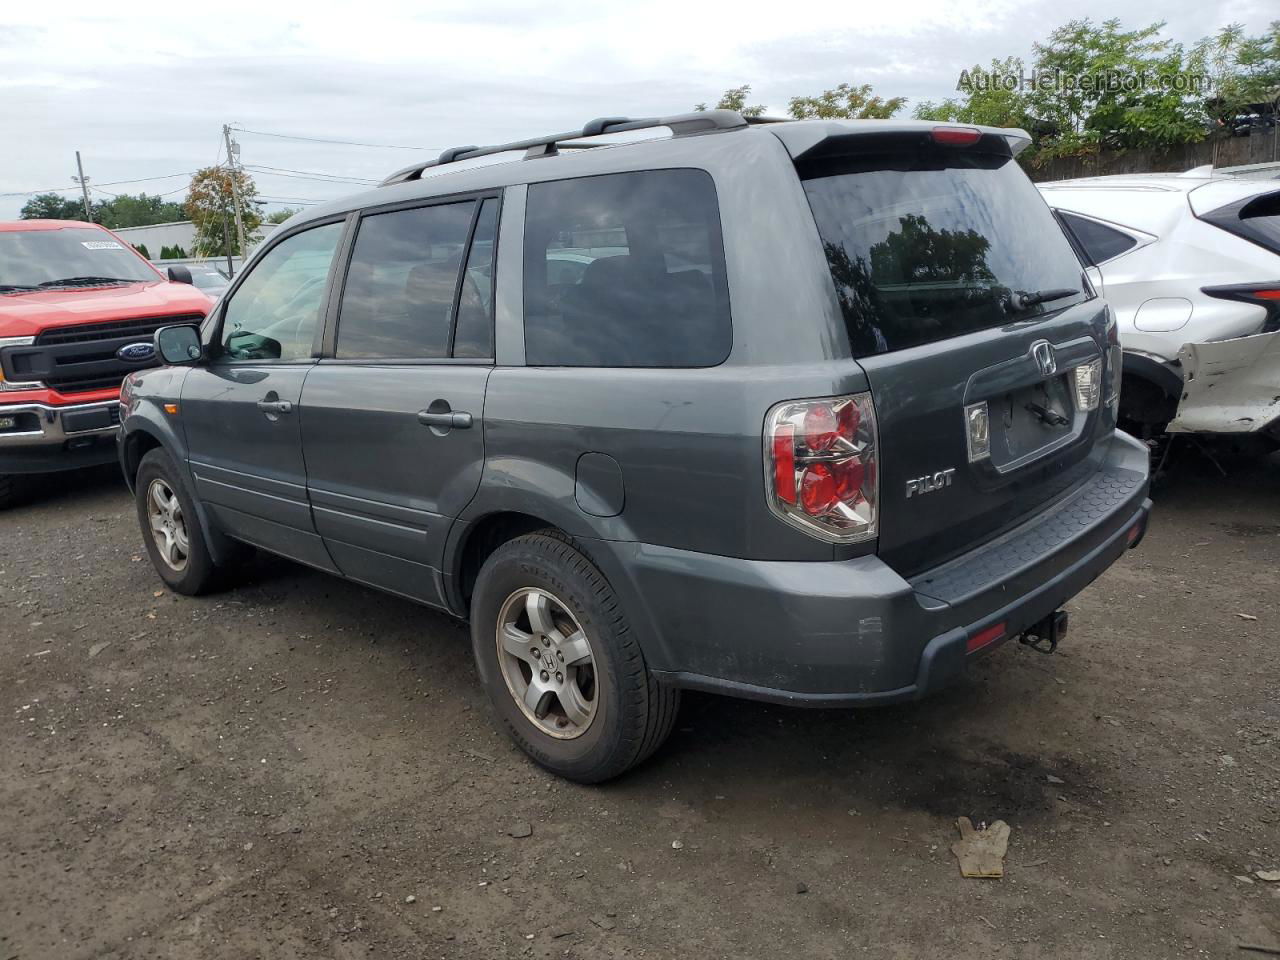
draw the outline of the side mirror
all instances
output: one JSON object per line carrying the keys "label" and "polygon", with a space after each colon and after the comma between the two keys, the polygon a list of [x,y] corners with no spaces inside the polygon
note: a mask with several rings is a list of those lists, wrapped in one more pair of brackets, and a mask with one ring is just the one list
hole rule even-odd
{"label": "side mirror", "polygon": [[193,284],[193,279],[190,271],[188,267],[184,265],[172,265],[167,268],[168,279],[173,282],[188,284]]}
{"label": "side mirror", "polygon": [[176,325],[159,328],[154,334],[153,341],[155,351],[163,363],[170,365],[188,365],[193,364],[201,359],[203,352],[198,328],[190,325]]}

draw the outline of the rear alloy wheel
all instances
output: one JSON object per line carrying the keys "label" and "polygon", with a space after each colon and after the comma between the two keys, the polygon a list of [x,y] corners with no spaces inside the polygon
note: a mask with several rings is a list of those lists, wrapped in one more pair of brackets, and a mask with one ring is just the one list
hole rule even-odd
{"label": "rear alloy wheel", "polygon": [[497,619],[496,641],[498,658],[509,693],[517,702],[528,720],[549,736],[571,740],[585,734],[595,716],[595,663],[590,642],[574,615],[552,593],[530,586],[513,592],[504,603]]}
{"label": "rear alloy wheel", "polygon": [[617,776],[645,759],[669,736],[678,710],[679,690],[659,684],[648,671],[638,642],[608,581],[590,560],[560,531],[546,530],[513,539],[497,548],[481,566],[471,603],[472,642],[479,673],[496,712],[510,736],[534,761],[560,776],[582,783],[597,783]]}

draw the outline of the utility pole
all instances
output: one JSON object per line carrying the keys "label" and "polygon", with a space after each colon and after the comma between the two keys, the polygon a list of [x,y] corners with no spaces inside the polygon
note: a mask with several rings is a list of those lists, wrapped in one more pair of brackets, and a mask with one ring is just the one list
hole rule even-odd
{"label": "utility pole", "polygon": [[91,206],[87,185],[89,179],[84,175],[82,165],[80,151],[75,152],[78,175],[71,178],[74,182],[79,184],[81,188],[86,222],[93,222]]}
{"label": "utility pole", "polygon": [[236,155],[233,149],[234,144],[229,124],[224,124],[223,130],[226,147],[228,164],[230,175],[234,207],[234,216],[241,259],[242,263],[247,259],[248,254],[241,209],[241,201],[237,174]]}
{"label": "utility pole", "polygon": [[222,218],[224,245],[226,253],[229,280],[234,278],[235,274],[232,257],[229,228],[226,214],[224,209]]}

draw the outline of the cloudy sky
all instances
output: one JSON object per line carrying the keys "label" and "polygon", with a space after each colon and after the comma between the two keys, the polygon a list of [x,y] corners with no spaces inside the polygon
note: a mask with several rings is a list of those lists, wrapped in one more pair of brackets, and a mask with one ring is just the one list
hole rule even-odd
{"label": "cloudy sky", "polygon": [[[220,158],[222,123],[241,126],[242,163],[277,168],[254,176],[270,208],[341,196],[359,185],[301,178],[314,172],[350,178],[379,178],[424,152],[273,138],[264,133],[426,148],[509,139],[576,127],[595,115],[655,115],[683,110],[741,82],[754,85],[753,100],[781,110],[791,95],[816,93],[841,82],[872,83],[881,94],[933,100],[951,94],[961,69],[1002,55],[1028,56],[1033,42],[1070,17],[1119,17],[1130,27],[1164,16],[1167,36],[1188,43],[1234,20],[1259,33],[1275,15],[1274,0],[1169,0],[1157,5],[1129,0],[904,0],[898,3],[738,2],[579,0],[427,2],[376,0],[339,4],[278,2],[148,5],[63,0],[56,5],[7,3],[0,10],[0,195],[70,186],[75,150],[81,150],[91,182],[107,191],[169,193],[181,200],[189,173]],[[0,220],[16,217],[24,196],[0,196]],[[175,174],[167,179],[117,184],[121,181]]]}

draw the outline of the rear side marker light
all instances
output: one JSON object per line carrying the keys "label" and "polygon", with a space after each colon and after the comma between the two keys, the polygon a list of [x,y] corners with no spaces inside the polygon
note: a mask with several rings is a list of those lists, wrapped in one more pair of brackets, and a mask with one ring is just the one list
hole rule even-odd
{"label": "rear side marker light", "polygon": [[764,439],[768,501],[775,514],[808,533],[829,542],[852,543],[873,539],[877,532],[877,470],[875,416],[869,392],[854,395],[813,400],[784,402],[772,408],[766,418]]}
{"label": "rear side marker light", "polygon": [[967,653],[973,653],[995,642],[1005,635],[1007,625],[1004,621],[971,635],[967,638],[966,647]]}
{"label": "rear side marker light", "polygon": [[976,128],[968,127],[934,127],[931,132],[934,142],[942,145],[955,146],[967,146],[978,142],[982,136],[982,132]]}

